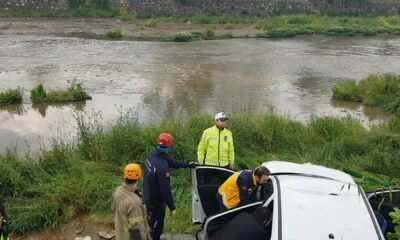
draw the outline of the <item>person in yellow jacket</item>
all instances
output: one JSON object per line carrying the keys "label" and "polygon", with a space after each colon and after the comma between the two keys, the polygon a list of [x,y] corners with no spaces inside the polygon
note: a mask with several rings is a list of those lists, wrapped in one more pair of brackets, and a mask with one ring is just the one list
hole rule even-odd
{"label": "person in yellow jacket", "polygon": [[233,169],[234,161],[235,160],[233,139],[231,131],[225,128],[226,122],[229,118],[222,112],[216,114],[214,118],[215,122],[214,126],[205,130],[202,135],[201,139],[198,146],[198,152],[197,152],[199,164],[204,165],[218,166],[223,167],[227,167]]}
{"label": "person in yellow jacket", "polygon": [[112,208],[114,216],[115,234],[115,240],[151,240],[150,229],[148,224],[147,211],[140,195],[136,189],[139,182],[142,176],[142,170],[140,165],[131,163],[125,166],[124,171],[124,178],[125,182],[117,188],[113,194],[112,203]]}
{"label": "person in yellow jacket", "polygon": [[236,207],[245,205],[259,200],[256,196],[258,186],[264,187],[267,183],[269,178],[270,173],[269,169],[263,166],[260,166],[253,171],[249,170],[245,170],[237,172],[232,175],[219,187],[217,195],[217,199],[219,203],[220,208],[220,212],[222,212]]}
{"label": "person in yellow jacket", "polygon": [[8,223],[6,214],[5,209],[1,202],[0,203],[0,240],[9,240],[8,233]]}

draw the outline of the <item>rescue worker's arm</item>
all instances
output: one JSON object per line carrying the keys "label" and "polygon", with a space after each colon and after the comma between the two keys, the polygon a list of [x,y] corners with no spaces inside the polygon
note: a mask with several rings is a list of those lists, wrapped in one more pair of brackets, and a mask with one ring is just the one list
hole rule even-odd
{"label": "rescue worker's arm", "polygon": [[145,222],[147,219],[146,220],[143,214],[143,205],[139,202],[136,203],[131,205],[130,204],[127,217],[128,229],[130,237],[129,239],[134,240],[141,240],[142,238],[141,232],[144,233],[148,230],[144,228],[146,225]]}
{"label": "rescue worker's arm", "polygon": [[248,192],[250,184],[252,183],[248,183],[250,182],[246,180],[239,177],[237,181],[237,185],[238,185],[240,201],[239,205],[241,206],[246,205],[252,203],[252,202],[250,199],[249,192]]}
{"label": "rescue worker's arm", "polygon": [[184,168],[189,167],[189,164],[185,162],[173,159],[174,158],[168,157],[166,160],[169,166],[169,167],[174,168]]}
{"label": "rescue worker's arm", "polygon": [[176,209],[176,208],[172,194],[170,184],[170,172],[168,171],[160,171],[156,173],[157,175],[158,180],[161,194],[164,201],[167,205],[171,212],[172,211]]}
{"label": "rescue worker's arm", "polygon": [[229,164],[231,167],[232,169],[235,163],[234,161],[235,159],[234,149],[233,138],[231,134],[231,144],[230,142],[229,147],[228,154]]}
{"label": "rescue worker's arm", "polygon": [[197,156],[199,164],[204,165],[205,156],[206,152],[208,139],[206,131],[204,131],[201,138],[199,143],[198,148]]}

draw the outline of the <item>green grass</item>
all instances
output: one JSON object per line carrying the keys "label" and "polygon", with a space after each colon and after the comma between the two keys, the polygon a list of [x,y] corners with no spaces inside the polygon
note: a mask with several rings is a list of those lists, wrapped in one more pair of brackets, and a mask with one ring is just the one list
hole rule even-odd
{"label": "green grass", "polygon": [[392,218],[395,225],[395,232],[393,233],[389,233],[388,235],[388,239],[391,240],[396,240],[400,239],[400,209],[396,208],[394,209],[396,210],[389,214]]}
{"label": "green grass", "polygon": [[122,36],[122,29],[120,28],[113,28],[111,29],[105,33],[105,36],[109,38],[115,39],[117,38],[121,38]]}
{"label": "green grass", "polygon": [[[160,132],[170,132],[175,138],[172,157],[188,162],[195,161],[198,142],[203,130],[213,124],[212,117],[204,114],[197,114],[185,120],[168,121],[144,126],[134,118],[121,117],[118,121],[108,124],[103,124],[100,118],[78,115],[77,119],[79,131],[78,144],[73,147],[61,142],[55,142],[51,150],[42,152],[35,158],[28,156],[21,158],[10,152],[0,157],[0,179],[2,190],[0,201],[5,202],[9,213],[11,230],[15,233],[23,233],[29,230],[45,227],[54,227],[80,213],[90,213],[93,218],[106,223],[112,223],[112,214],[110,209],[112,192],[120,183],[123,166],[130,162],[143,163],[146,155],[155,148],[155,140]],[[395,187],[400,185],[399,175],[400,167],[398,160],[400,156],[400,120],[395,118],[384,124],[377,125],[367,129],[357,120],[351,118],[313,117],[306,124],[272,112],[257,115],[239,114],[231,116],[228,127],[234,133],[236,158],[237,162],[252,168],[265,161],[278,159],[301,163],[309,162],[343,170],[350,174],[368,191],[381,187]],[[186,169],[173,171],[171,180],[174,198],[177,204],[177,215],[173,218],[167,216],[165,229],[167,233],[193,233],[198,227],[191,225],[190,172]]]}
{"label": "green grass", "polygon": [[35,88],[31,90],[31,99],[33,103],[40,103],[44,102],[51,103],[70,102],[87,100],[92,98],[88,94],[81,83],[73,82],[69,88],[65,90],[60,90],[46,91],[42,84],[38,84]]}
{"label": "green grass", "polygon": [[22,93],[20,89],[8,89],[8,90],[1,92],[0,93],[0,105],[7,104],[19,103],[22,102]]}
{"label": "green grass", "polygon": [[361,102],[367,105],[372,106],[377,106],[382,108],[386,111],[400,116],[400,75],[390,74],[383,74],[379,75],[371,75],[361,80],[358,84],[353,80],[348,80],[341,83],[336,84],[333,88],[333,99],[352,101]]}

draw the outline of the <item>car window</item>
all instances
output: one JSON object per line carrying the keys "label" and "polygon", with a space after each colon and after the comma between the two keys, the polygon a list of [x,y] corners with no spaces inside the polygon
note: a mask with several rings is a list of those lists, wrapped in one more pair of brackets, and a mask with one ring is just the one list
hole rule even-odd
{"label": "car window", "polygon": [[219,186],[228,178],[234,173],[232,172],[223,170],[215,168],[200,168],[196,170],[197,183],[199,186],[204,185],[215,185]]}
{"label": "car window", "polygon": [[[400,207],[400,191],[386,192],[379,192],[379,191],[375,193],[369,198],[370,203],[372,207],[375,211],[375,214],[381,215],[386,221],[387,226],[385,230],[385,233],[394,231],[394,228],[391,217],[390,217],[389,213],[393,211],[395,207],[398,208]],[[379,216],[376,217],[379,219]]]}

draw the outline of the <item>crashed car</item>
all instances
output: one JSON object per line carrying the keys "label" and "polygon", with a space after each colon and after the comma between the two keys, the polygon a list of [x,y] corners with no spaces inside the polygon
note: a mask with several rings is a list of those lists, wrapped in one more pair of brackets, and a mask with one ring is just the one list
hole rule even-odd
{"label": "crashed car", "polygon": [[218,188],[234,171],[223,168],[208,166],[198,166],[192,170],[192,223],[202,223],[202,227],[195,237],[200,240],[207,240],[216,232],[223,227],[238,214],[242,212],[252,213],[257,207],[261,206],[272,209],[272,226],[270,236],[270,240],[305,240],[341,239],[356,240],[360,239],[367,240],[381,240],[385,239],[368,199],[362,188],[356,184],[351,176],[341,171],[311,164],[301,164],[279,161],[271,161],[261,164],[271,170],[270,182],[269,193],[257,193],[260,197],[258,202],[236,208],[220,213],[216,196]]}

